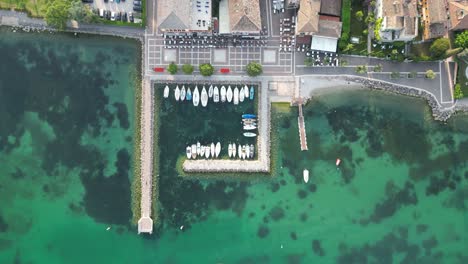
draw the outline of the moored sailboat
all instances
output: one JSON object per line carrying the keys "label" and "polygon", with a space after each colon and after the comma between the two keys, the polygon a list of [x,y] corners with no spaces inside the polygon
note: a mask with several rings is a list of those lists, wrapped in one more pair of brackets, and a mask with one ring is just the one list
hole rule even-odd
{"label": "moored sailboat", "polygon": [[199,104],[200,96],[199,91],[197,86],[195,86],[195,89],[193,95],[193,104],[194,106],[198,106]]}
{"label": "moored sailboat", "polygon": [[215,86],[213,93],[213,102],[217,103],[218,101],[219,103],[219,90],[217,86]]}

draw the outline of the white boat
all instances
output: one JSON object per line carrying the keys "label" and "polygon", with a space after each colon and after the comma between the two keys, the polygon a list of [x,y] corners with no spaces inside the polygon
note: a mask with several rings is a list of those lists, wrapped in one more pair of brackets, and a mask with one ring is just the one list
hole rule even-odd
{"label": "white boat", "polygon": [[217,142],[215,152],[215,156],[218,157],[220,153],[221,149],[221,145],[220,142]]}
{"label": "white boat", "polygon": [[180,94],[180,100],[183,101],[185,100],[186,94],[186,90],[184,85],[183,84]]}
{"label": "white boat", "polygon": [[201,151],[201,146],[200,142],[197,142],[196,149],[197,156],[198,155],[200,155]]}
{"label": "white boat", "polygon": [[179,101],[180,97],[180,90],[178,86],[176,86],[175,93],[174,93],[176,101]]}
{"label": "white boat", "polygon": [[232,153],[232,157],[235,158],[236,156],[236,145],[237,144],[233,143]]}
{"label": "white boat", "polygon": [[215,86],[213,93],[213,100],[215,103],[219,102],[219,91],[217,86]]}
{"label": "white boat", "polygon": [[231,103],[233,96],[233,92],[231,87],[229,86],[228,85],[227,96],[227,100],[230,104]]}
{"label": "white boat", "polygon": [[238,147],[238,157],[241,158],[242,156],[242,148],[240,144]]}
{"label": "white boat", "polygon": [[215,144],[213,143],[211,143],[210,153],[213,158],[215,157]]}
{"label": "white boat", "polygon": [[234,105],[238,105],[239,101],[239,91],[237,87],[235,87],[234,92]]}
{"label": "white boat", "polygon": [[170,88],[166,85],[164,89],[164,93],[163,94],[164,98],[168,98],[170,89],[168,89]]}
{"label": "white boat", "polygon": [[212,98],[213,96],[213,85],[210,85],[209,89],[208,90],[208,94],[209,98]]}
{"label": "white boat", "polygon": [[200,155],[202,159],[205,155],[205,146],[201,146],[200,149]]}
{"label": "white boat", "polygon": [[199,104],[200,96],[199,91],[197,86],[195,86],[195,89],[193,93],[193,104],[194,106],[198,106]]}
{"label": "white boat", "polygon": [[246,145],[242,146],[242,159],[245,159],[246,157],[246,151],[245,146]]}
{"label": "white boat", "polygon": [[304,169],[303,174],[303,179],[306,184],[309,180],[309,171],[306,169]]}
{"label": "white boat", "polygon": [[197,155],[197,151],[196,144],[192,144],[191,149],[191,154],[193,159],[195,159]]}
{"label": "white boat", "polygon": [[209,159],[210,155],[210,147],[206,146],[205,149],[205,158],[208,159]]}
{"label": "white boat", "polygon": [[250,125],[244,125],[243,128],[245,130],[255,130],[256,128],[256,126],[254,125],[248,124]]}
{"label": "white boat", "polygon": [[339,159],[337,159],[335,164],[337,165],[335,166],[339,166],[341,162],[341,159],[337,158]]}
{"label": "white boat", "polygon": [[225,86],[222,86],[220,91],[221,101],[221,102],[225,102],[226,100],[226,90]]}
{"label": "white boat", "polygon": [[242,87],[239,92],[239,102],[243,102],[244,100],[244,94],[245,96],[244,92],[244,88]]}
{"label": "white boat", "polygon": [[192,93],[190,88],[187,88],[186,96],[186,100],[188,101],[192,100]]}
{"label": "white boat", "polygon": [[192,155],[191,151],[191,147],[189,146],[187,146],[186,151],[186,155],[188,159],[190,159]]}
{"label": "white boat", "polygon": [[228,155],[231,159],[232,155],[232,144],[229,144],[228,147]]}
{"label": "white boat", "polygon": [[254,156],[254,146],[252,143],[250,146],[250,153],[251,157],[249,158],[253,158]]}
{"label": "white boat", "polygon": [[250,158],[250,148],[247,144],[245,147],[246,147],[246,158]]}
{"label": "white boat", "polygon": [[246,137],[254,137],[257,135],[255,133],[251,132],[246,132],[242,134]]}
{"label": "white boat", "polygon": [[208,95],[206,90],[204,86],[203,87],[201,94],[201,103],[203,107],[206,107],[208,102]]}
{"label": "white boat", "polygon": [[249,89],[247,85],[245,85],[244,88],[244,96],[246,99],[249,98]]}

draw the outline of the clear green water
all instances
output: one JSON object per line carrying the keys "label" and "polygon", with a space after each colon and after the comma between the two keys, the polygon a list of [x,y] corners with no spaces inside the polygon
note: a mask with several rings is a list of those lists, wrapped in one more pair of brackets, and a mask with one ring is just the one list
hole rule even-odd
{"label": "clear green water", "polygon": [[[188,143],[199,138],[209,141],[225,137],[236,138],[236,124],[231,117],[245,110],[215,107],[195,115],[194,109],[161,101],[161,91],[157,94],[161,144],[160,181],[161,222],[153,236],[139,236],[128,223],[130,219],[130,189],[134,99],[130,72],[138,68],[139,44],[116,39],[8,33],[0,30],[0,263],[467,263],[467,227],[468,171],[466,161],[468,154],[468,117],[454,117],[446,124],[432,121],[427,106],[421,100],[366,91],[327,95],[317,98],[304,108],[310,151],[300,152],[297,128],[297,109],[273,106],[275,130],[279,138],[278,169],[271,179],[244,181],[189,180],[177,176],[174,165]],[[310,170],[311,179],[307,185],[302,182],[302,169]],[[337,157],[343,160],[339,170],[334,164]],[[211,110],[213,117],[210,121],[206,117]]]}

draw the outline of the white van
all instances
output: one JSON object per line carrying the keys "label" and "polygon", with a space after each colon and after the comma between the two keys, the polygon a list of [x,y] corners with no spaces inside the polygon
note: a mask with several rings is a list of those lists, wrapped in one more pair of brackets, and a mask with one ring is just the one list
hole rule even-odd
{"label": "white van", "polygon": [[104,10],[103,9],[99,9],[99,15],[102,19],[104,16]]}

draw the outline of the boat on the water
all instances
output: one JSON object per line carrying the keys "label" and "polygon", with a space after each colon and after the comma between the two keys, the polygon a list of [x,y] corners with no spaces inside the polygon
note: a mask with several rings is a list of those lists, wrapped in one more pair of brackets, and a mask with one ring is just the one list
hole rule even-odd
{"label": "boat on the water", "polygon": [[249,99],[252,100],[254,99],[254,88],[255,87],[251,86],[250,91],[250,95]]}
{"label": "boat on the water", "polygon": [[200,96],[199,91],[197,86],[195,86],[195,89],[193,93],[193,104],[194,106],[198,106],[199,104]]}
{"label": "boat on the water", "polygon": [[242,146],[242,159],[245,159],[246,157],[246,150],[245,146],[246,145]]}
{"label": "boat on the water", "polygon": [[244,97],[247,98],[249,97],[249,89],[247,85],[245,85],[244,88]]}
{"label": "boat on the water", "polygon": [[252,143],[250,146],[250,153],[251,157],[249,158],[253,158],[254,156],[254,146]]}
{"label": "boat on the water", "polygon": [[176,101],[179,101],[180,97],[180,90],[178,86],[176,86],[175,93],[174,94]]}
{"label": "boat on the water", "polygon": [[336,161],[336,166],[339,166],[341,162],[341,159],[338,158]]}
{"label": "boat on the water", "polygon": [[215,103],[219,102],[219,90],[217,86],[215,86],[213,93],[213,100]]}
{"label": "boat on the water", "polygon": [[192,144],[191,149],[191,154],[193,159],[195,159],[197,155],[197,149],[195,144]]}
{"label": "boat on the water", "polygon": [[243,113],[242,118],[247,119],[252,119],[256,118],[256,115],[252,114],[244,114]]}
{"label": "boat on the water", "polygon": [[180,100],[183,101],[185,100],[186,94],[186,90],[184,85],[183,84],[180,94]]}
{"label": "boat on the water", "polygon": [[238,147],[238,157],[241,158],[242,158],[242,147],[240,144]]}
{"label": "boat on the water", "polygon": [[249,125],[244,125],[243,128],[245,130],[255,130],[257,127],[255,125],[247,124]]}
{"label": "boat on the water", "polygon": [[304,169],[303,174],[303,179],[306,184],[309,180],[309,171],[306,169]]}
{"label": "boat on the water", "polygon": [[239,92],[239,102],[243,102],[245,97],[244,88],[242,87]]}
{"label": "boat on the water", "polygon": [[250,148],[247,144],[245,147],[246,147],[246,158],[250,158]]}
{"label": "boat on the water", "polygon": [[186,100],[188,101],[192,100],[192,93],[190,88],[187,88],[186,96]]}
{"label": "boat on the water", "polygon": [[196,149],[197,156],[198,155],[200,155],[201,151],[201,146],[200,142],[197,142]]}
{"label": "boat on the water", "polygon": [[211,155],[214,159],[215,155],[215,144],[213,143],[211,143],[210,152]]}
{"label": "boat on the water", "polygon": [[163,97],[166,98],[168,98],[170,89],[169,88],[167,84],[164,89]]}
{"label": "boat on the water", "polygon": [[232,150],[232,157],[235,158],[236,156],[236,145],[237,144],[233,143]]}
{"label": "boat on the water", "polygon": [[222,86],[220,91],[221,101],[221,102],[225,102],[226,100],[226,90],[225,86]]}
{"label": "boat on the water", "polygon": [[210,85],[209,89],[208,90],[208,94],[209,98],[212,98],[213,96],[213,85]]}
{"label": "boat on the water", "polygon": [[208,102],[208,95],[206,90],[204,86],[203,87],[201,94],[201,103],[203,107],[206,107]]}
{"label": "boat on the water", "polygon": [[205,149],[205,158],[208,159],[210,158],[210,147],[206,146]]}
{"label": "boat on the water", "polygon": [[227,100],[230,104],[232,102],[233,94],[233,92],[231,86],[228,86],[227,95]]}
{"label": "boat on the water", "polygon": [[200,149],[200,155],[202,159],[205,155],[205,146],[201,146]]}
{"label": "boat on the water", "polygon": [[215,150],[215,156],[218,157],[220,153],[221,149],[221,145],[220,142],[217,142]]}
{"label": "boat on the water", "polygon": [[237,87],[235,87],[234,92],[234,102],[233,100],[234,105],[238,105],[239,101],[239,91]]}
{"label": "boat on the water", "polygon": [[255,133],[251,132],[246,132],[242,134],[246,137],[254,137],[257,135]]}
{"label": "boat on the water", "polygon": [[186,151],[186,155],[188,159],[190,159],[192,155],[191,151],[191,147],[189,146],[187,146]]}
{"label": "boat on the water", "polygon": [[233,144],[229,143],[228,148],[228,155],[231,159],[232,155],[232,145]]}
{"label": "boat on the water", "polygon": [[256,122],[256,119],[254,118],[244,118],[241,120],[245,123],[254,122]]}

